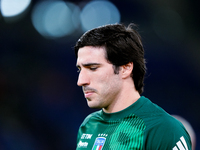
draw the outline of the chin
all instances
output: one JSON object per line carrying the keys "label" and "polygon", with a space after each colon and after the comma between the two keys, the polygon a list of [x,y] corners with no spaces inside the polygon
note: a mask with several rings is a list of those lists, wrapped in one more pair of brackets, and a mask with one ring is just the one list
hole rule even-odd
{"label": "chin", "polygon": [[98,105],[99,104],[95,104],[92,102],[88,102],[88,106],[91,108],[98,109],[103,108]]}
{"label": "chin", "polygon": [[98,109],[102,108],[101,107],[94,105],[88,105],[90,108]]}

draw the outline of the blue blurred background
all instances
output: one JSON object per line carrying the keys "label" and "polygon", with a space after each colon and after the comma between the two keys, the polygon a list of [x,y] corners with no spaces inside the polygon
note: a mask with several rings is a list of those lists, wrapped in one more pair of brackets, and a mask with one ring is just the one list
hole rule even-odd
{"label": "blue blurred background", "polygon": [[76,59],[73,51],[73,47],[80,36],[87,30],[101,25],[119,22],[127,25],[132,22],[139,25],[139,31],[142,37],[145,50],[148,71],[145,80],[145,87],[143,95],[147,97],[163,108],[169,113],[179,115],[186,119],[192,126],[196,134],[197,140],[196,150],[200,149],[200,143],[198,143],[200,136],[200,113],[199,109],[200,83],[200,31],[199,2],[194,0],[112,0],[108,1],[72,0],[65,1],[59,0],[33,0],[1,0],[0,3],[0,110],[0,150],[72,150],[76,148],[76,137],[79,126],[87,115],[95,110],[88,108],[86,101],[83,96],[81,88],[76,86],[77,76]]}

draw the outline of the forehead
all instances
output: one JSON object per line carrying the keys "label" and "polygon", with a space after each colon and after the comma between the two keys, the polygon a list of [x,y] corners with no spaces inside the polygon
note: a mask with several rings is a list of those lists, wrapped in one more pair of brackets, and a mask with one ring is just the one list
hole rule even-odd
{"label": "forehead", "polygon": [[105,48],[103,47],[96,47],[90,46],[86,46],[81,48],[80,48],[78,52],[77,64],[82,63],[83,63],[100,62],[98,63],[102,62],[100,63],[104,62],[107,62],[105,55],[106,56]]}

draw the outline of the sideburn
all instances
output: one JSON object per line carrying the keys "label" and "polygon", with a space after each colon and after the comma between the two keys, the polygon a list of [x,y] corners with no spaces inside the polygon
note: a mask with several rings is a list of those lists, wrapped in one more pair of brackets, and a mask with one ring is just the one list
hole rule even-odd
{"label": "sideburn", "polygon": [[113,65],[114,74],[119,74],[120,66]]}

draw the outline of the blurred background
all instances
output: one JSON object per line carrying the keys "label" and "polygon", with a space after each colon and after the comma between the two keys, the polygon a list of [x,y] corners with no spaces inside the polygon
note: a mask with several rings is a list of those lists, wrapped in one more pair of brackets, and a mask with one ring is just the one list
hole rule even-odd
{"label": "blurred background", "polygon": [[194,130],[196,135],[196,150],[200,149],[200,143],[198,143],[200,136],[200,113],[199,109],[200,103],[200,31],[199,2],[194,0],[107,0],[101,1],[93,0],[31,0],[1,0],[0,3],[0,111],[0,150],[72,150],[76,148],[76,138],[78,129],[83,120],[87,115],[95,110],[88,108],[82,92],[82,89],[76,85],[78,74],[75,66],[76,62],[73,47],[78,39],[85,31],[101,25],[115,23],[122,23],[126,25],[132,22],[138,25],[143,41],[147,63],[147,74],[145,80],[145,87],[143,95],[166,110],[168,113],[181,116],[189,122]]}

